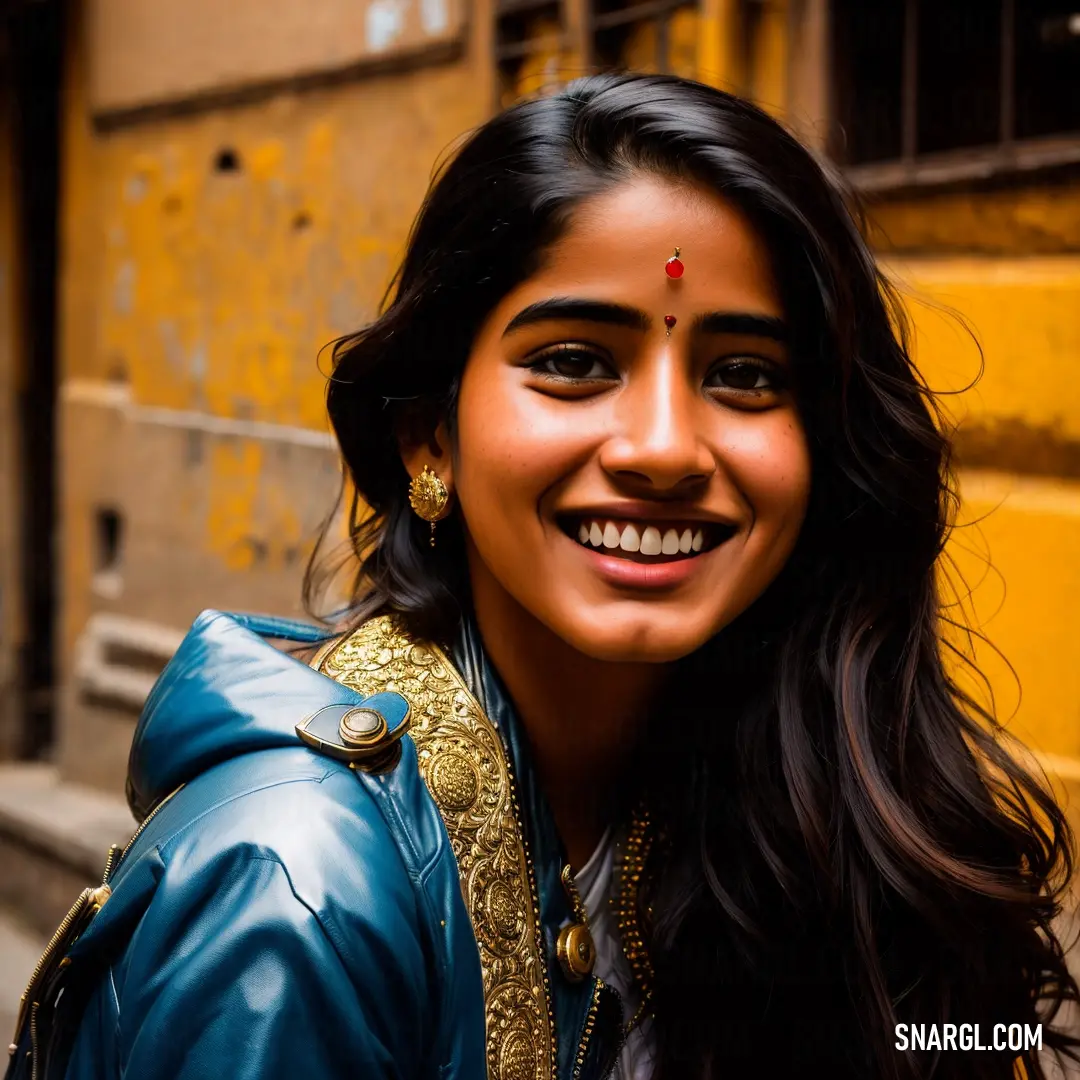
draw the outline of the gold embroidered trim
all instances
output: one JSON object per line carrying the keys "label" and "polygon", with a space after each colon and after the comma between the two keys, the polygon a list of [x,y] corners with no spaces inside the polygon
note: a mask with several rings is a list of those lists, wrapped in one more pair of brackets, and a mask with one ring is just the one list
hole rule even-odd
{"label": "gold embroidered trim", "polygon": [[463,892],[480,953],[485,1001],[488,1080],[553,1080],[557,1056],[536,885],[516,799],[513,776],[500,736],[445,655],[437,647],[412,641],[390,616],[371,619],[327,652],[317,667],[325,674],[365,695],[395,690],[410,702],[412,720],[410,735],[416,745],[420,771],[444,821],[458,866]]}
{"label": "gold embroidered trim", "polygon": [[612,908],[625,955],[631,967],[640,997],[639,1005],[634,1015],[626,1026],[624,1037],[649,1014],[652,1002],[653,969],[646,946],[638,911],[638,897],[646,864],[653,840],[648,809],[642,804],[633,815],[628,834],[616,858],[616,878],[618,885],[612,901]]}

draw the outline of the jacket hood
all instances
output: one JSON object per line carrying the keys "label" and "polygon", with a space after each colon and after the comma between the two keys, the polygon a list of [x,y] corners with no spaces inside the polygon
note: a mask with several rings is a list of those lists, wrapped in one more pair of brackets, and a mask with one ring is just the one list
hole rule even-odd
{"label": "jacket hood", "polygon": [[150,693],[136,728],[129,760],[127,790],[129,804],[139,820],[176,788],[225,759],[258,750],[301,745],[295,725],[320,709],[330,705],[357,706],[364,700],[359,694],[269,644],[256,630],[274,637],[312,643],[326,638],[323,629],[291,621],[232,616],[208,609],[199,616]]}

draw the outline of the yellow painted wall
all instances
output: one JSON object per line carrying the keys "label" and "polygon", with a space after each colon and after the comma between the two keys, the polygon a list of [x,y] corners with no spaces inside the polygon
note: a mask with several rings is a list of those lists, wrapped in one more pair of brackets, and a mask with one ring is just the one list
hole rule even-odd
{"label": "yellow painted wall", "polygon": [[[889,261],[887,268],[903,289],[915,326],[914,349],[916,360],[932,389],[952,394],[978,378],[977,384],[964,393],[942,400],[958,421],[970,423],[1014,419],[1032,427],[1054,430],[1069,439],[1080,439],[1080,374],[1075,367],[1080,354],[1080,255],[1046,257],[1021,255],[994,257],[936,256]],[[986,365],[980,379],[979,345]]]}
{"label": "yellow painted wall", "polygon": [[[1080,256],[1017,256],[931,256],[891,262],[890,269],[904,289],[915,326],[914,356],[930,387],[949,395],[940,399],[959,426],[957,444],[963,505],[949,549],[964,592],[971,588],[967,617],[1001,653],[976,642],[975,657],[992,684],[1000,716],[1037,751],[1080,760],[1080,475],[1071,474],[1073,456],[1068,449],[1080,442]],[[964,467],[965,432],[978,432],[979,467]]]}
{"label": "yellow painted wall", "polygon": [[787,105],[788,67],[788,0],[771,0],[758,7],[758,20],[750,54],[750,68],[745,91],[765,109],[774,115],[783,116]]}
{"label": "yellow painted wall", "polygon": [[[486,80],[476,79],[469,59],[367,78],[333,88],[281,94],[263,102],[140,122],[110,132],[95,131],[86,112],[84,52],[74,50],[66,114],[63,227],[65,258],[61,358],[64,384],[71,387],[127,385],[134,404],[326,431],[324,392],[329,359],[316,363],[320,348],[373,318],[436,162],[454,140],[487,115]],[[257,445],[220,448],[218,506],[208,515],[205,548],[225,570],[240,570],[233,536],[246,530],[255,478],[267,466]],[[64,524],[65,640],[68,652],[86,619],[90,539],[84,517],[72,511]],[[299,529],[287,503],[280,506],[280,525],[286,535]],[[223,172],[216,166],[223,152],[233,155],[239,168]]]}
{"label": "yellow painted wall", "polygon": [[[94,122],[89,105],[91,47],[75,6],[65,86],[61,223],[59,497],[61,605],[57,638],[63,697],[58,761],[67,777],[115,789],[121,782],[133,712],[82,693],[78,660],[95,615],[106,614],[181,631],[204,606],[299,613],[301,577],[315,527],[330,507],[339,472],[328,434],[324,403],[327,343],[371,320],[390,279],[436,163],[460,136],[488,116],[493,98],[489,11],[480,2],[457,57],[416,60],[323,85],[285,86],[214,107],[197,103],[107,126]],[[100,575],[100,517],[104,507],[123,516],[123,560],[115,575]]]}
{"label": "yellow painted wall", "polygon": [[[142,125],[97,139],[92,149],[101,249],[82,271],[93,275],[100,331],[93,349],[72,349],[65,358],[67,376],[108,377],[127,371],[138,402],[322,428],[322,380],[314,361],[320,346],[370,320],[401,251],[408,226],[423,196],[433,162],[446,145],[480,118],[480,108],[456,71],[424,72],[408,83],[365,85],[364,92],[326,92],[243,110],[217,112],[191,119]],[[236,156],[238,171],[219,172],[214,163],[223,151]],[[432,100],[445,102],[436,116],[427,110]]]}
{"label": "yellow painted wall", "polygon": [[918,198],[877,199],[871,203],[873,238],[880,247],[889,251],[987,255],[1048,254],[1080,251],[1080,203],[1074,178],[1034,178],[1016,186],[972,192],[963,190],[929,192]]}
{"label": "yellow painted wall", "polygon": [[1077,654],[1080,626],[1080,481],[1021,476],[987,470],[962,474],[963,511],[949,550],[970,593],[973,621],[1000,653],[976,641],[975,658],[993,686],[1000,720],[1009,720],[1010,729],[1039,751],[1080,761],[1080,663]]}

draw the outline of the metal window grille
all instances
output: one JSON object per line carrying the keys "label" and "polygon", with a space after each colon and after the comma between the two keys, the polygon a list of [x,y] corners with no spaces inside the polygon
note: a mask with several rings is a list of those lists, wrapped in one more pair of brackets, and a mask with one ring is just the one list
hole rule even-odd
{"label": "metal window grille", "polygon": [[587,34],[590,52],[589,59],[590,67],[596,70],[616,70],[626,67],[624,48],[629,34],[647,24],[652,24],[654,45],[653,67],[657,72],[668,73],[672,70],[670,50],[671,41],[670,30],[671,17],[678,8],[697,6],[686,0],[646,0],[640,3],[629,0],[589,0]]}
{"label": "metal window grille", "polygon": [[833,155],[850,168],[857,182],[868,188],[981,177],[999,172],[1080,161],[1080,0],[874,0],[834,0],[832,15],[834,62],[833,98],[839,133]]}

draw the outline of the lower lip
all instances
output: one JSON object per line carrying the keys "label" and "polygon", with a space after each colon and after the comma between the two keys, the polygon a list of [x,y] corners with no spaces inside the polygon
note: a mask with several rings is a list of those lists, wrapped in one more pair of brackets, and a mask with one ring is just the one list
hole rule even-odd
{"label": "lower lip", "polygon": [[590,561],[599,575],[615,586],[640,590],[659,590],[670,589],[681,584],[694,572],[704,555],[653,564],[638,562],[593,550],[570,540]]}

